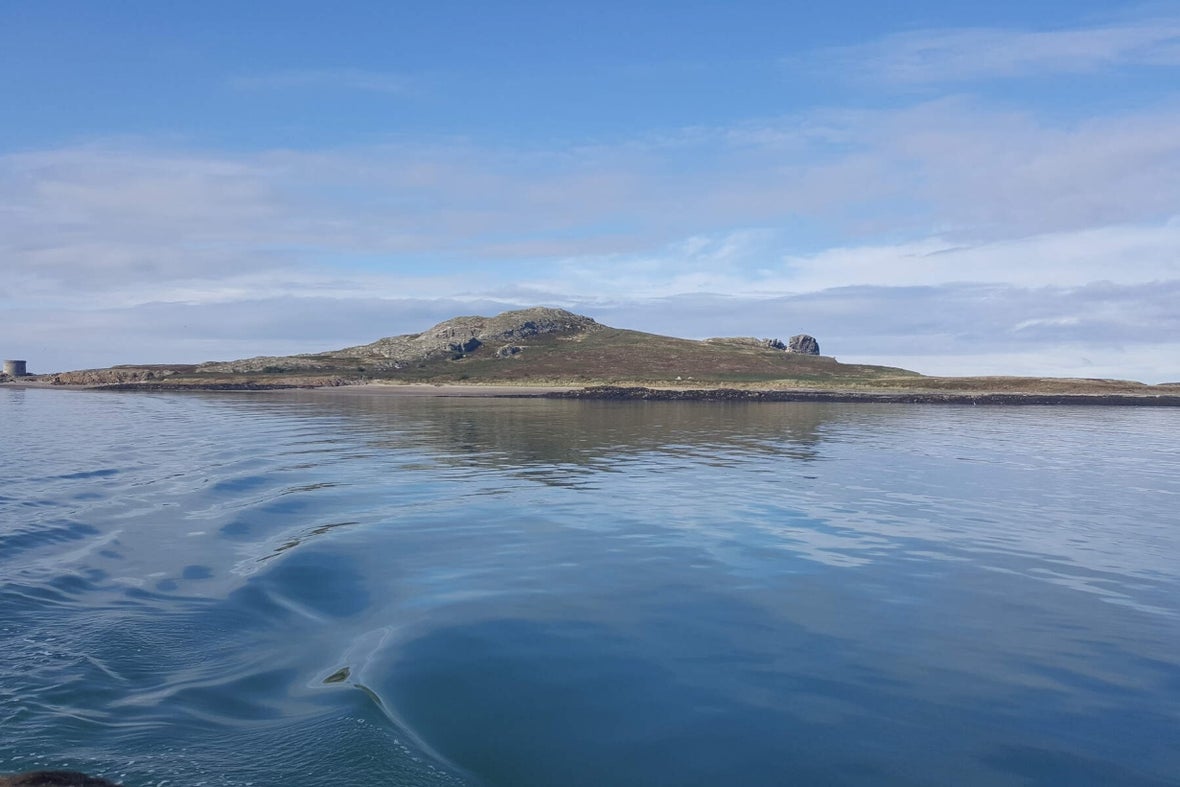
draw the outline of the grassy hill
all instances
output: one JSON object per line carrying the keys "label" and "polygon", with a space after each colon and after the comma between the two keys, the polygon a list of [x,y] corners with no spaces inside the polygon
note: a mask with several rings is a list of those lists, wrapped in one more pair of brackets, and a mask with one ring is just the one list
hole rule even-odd
{"label": "grassy hill", "polygon": [[472,384],[572,386],[610,385],[697,388],[729,388],[963,392],[1009,392],[1083,394],[1178,394],[1180,386],[1150,386],[1126,381],[999,377],[967,378],[935,378],[899,368],[841,363],[834,358],[782,350],[783,343],[746,338],[690,340],[604,326],[589,318],[558,309],[535,308],[503,313],[494,317],[456,317],[420,333],[386,337],[367,345],[292,356],[271,356],[193,365],[126,366],[43,375],[31,379],[57,384],[161,388],[265,388],[383,383]]}
{"label": "grassy hill", "polygon": [[538,382],[569,384],[620,383],[634,384],[679,382],[698,384],[765,383],[788,380],[798,383],[832,383],[915,375],[902,369],[842,364],[831,358],[798,354],[749,345],[693,341],[622,329],[605,328],[568,335],[551,334],[534,338],[518,352],[506,357],[498,356],[494,348],[482,346],[457,358],[434,359],[396,371],[378,372],[375,377],[404,381],[517,383]]}

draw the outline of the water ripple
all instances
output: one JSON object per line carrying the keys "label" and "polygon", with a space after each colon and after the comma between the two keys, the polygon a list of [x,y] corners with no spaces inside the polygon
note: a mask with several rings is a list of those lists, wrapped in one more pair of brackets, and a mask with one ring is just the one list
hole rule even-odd
{"label": "water ripple", "polygon": [[1177,413],[1093,408],[974,408],[419,400],[323,394],[170,396],[2,390],[4,455],[22,457],[0,469],[0,765],[78,767],[140,784],[543,784],[1018,783],[1037,773],[1072,784],[1087,772],[1120,784],[1161,784],[1180,769],[1175,751],[1155,745],[1180,724],[1180,533],[1174,511],[1180,484]]}

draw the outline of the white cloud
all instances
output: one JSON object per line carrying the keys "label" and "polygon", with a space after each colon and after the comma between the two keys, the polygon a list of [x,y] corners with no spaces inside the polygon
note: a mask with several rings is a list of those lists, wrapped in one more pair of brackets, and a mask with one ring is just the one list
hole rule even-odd
{"label": "white cloud", "polygon": [[[1083,358],[1110,371],[1126,358],[1129,376],[1171,380],[1180,374],[1161,353],[1151,374],[1148,354],[1119,348],[1169,347],[1180,326],[1146,286],[1180,297],[1180,112],[1169,106],[1060,124],[959,99],[870,111],[825,111],[729,128],[697,128],[610,144],[542,150],[495,148],[457,139],[316,151],[276,150],[236,154],[99,145],[0,155],[0,270],[6,282],[5,342],[19,357],[58,358],[57,367],[145,360],[198,360],[322,348],[418,329],[456,313],[547,303],[618,318],[617,324],[682,335],[815,333],[830,352],[935,370],[934,358],[965,359],[965,371],[1001,336],[1014,357],[1056,359],[1080,372]],[[392,302],[414,319],[373,324]],[[181,331],[160,316],[174,311],[187,319]],[[289,316],[305,316],[309,331],[299,331]],[[333,309],[355,315],[333,323]],[[1128,288],[1103,297],[1101,287]]]}
{"label": "white cloud", "polygon": [[[525,274],[526,269],[556,264],[569,289],[598,277],[633,286],[733,291],[772,283],[781,290],[832,286],[827,270],[859,271],[875,282],[888,264],[906,281],[996,280],[999,270],[1073,280],[1077,265],[1102,278],[1101,248],[1128,249],[1137,233],[1145,245],[1141,264],[1127,254],[1108,261],[1122,275],[1172,275],[1158,248],[1174,241],[1174,230],[1157,229],[1180,204],[1180,113],[1165,109],[1059,127],[958,102],[936,102],[898,110],[821,114],[739,129],[691,129],[682,136],[563,151],[484,149],[462,142],[392,145],[334,151],[276,151],[235,155],[93,146],[0,156],[0,262],[10,283],[38,294],[138,292],[150,301],[150,288],[205,282],[256,274],[278,281],[297,275],[362,280],[371,273],[417,280],[430,268],[445,269],[479,289],[495,282],[552,280],[552,271]],[[1008,241],[1027,251],[1036,237],[1044,252],[1005,267],[993,253]],[[936,259],[921,256],[950,246],[969,247]],[[1092,249],[1066,249],[1070,232]],[[607,277],[595,271],[613,264],[622,265]],[[818,256],[799,250],[827,246]]]}
{"label": "white cloud", "polygon": [[810,256],[787,256],[784,280],[801,292],[851,285],[914,286],[952,282],[1001,283],[1027,287],[1054,286],[1076,286],[1098,281],[1127,284],[1180,279],[1180,222],[1172,221],[1159,225],[1125,225],[1040,235],[968,246],[933,238],[893,245],[834,248]]}
{"label": "white cloud", "polygon": [[977,235],[1000,236],[1166,218],[1180,205],[1180,111],[1166,107],[1054,125],[1024,113],[991,111],[959,101],[936,101],[878,116],[872,126],[881,141],[876,153],[912,191],[926,215]]}
{"label": "white cloud", "polygon": [[1180,66],[1180,20],[1167,18],[1148,22],[1040,31],[991,28],[931,29],[894,34],[869,44],[836,48],[819,53],[819,61],[864,79],[904,84],[939,83],[1058,74],[1088,73],[1119,66]]}
{"label": "white cloud", "polygon": [[1077,316],[1064,316],[1066,317],[1037,318],[1021,321],[1012,328],[1012,332],[1017,332],[1047,327],[1069,327],[1079,325],[1083,320]]}
{"label": "white cloud", "polygon": [[947,354],[911,354],[899,352],[882,355],[854,354],[840,358],[844,362],[895,366],[919,371],[932,376],[1045,376],[1052,377],[1132,380],[1154,384],[1180,381],[1180,365],[1161,363],[1161,359],[1180,358],[1180,342],[1165,342],[1133,347],[1113,346],[1102,342],[1091,343],[1073,342],[1057,344],[1048,344],[1032,349],[963,355]]}
{"label": "white cloud", "polygon": [[611,299],[639,299],[691,293],[739,296],[800,294],[856,286],[904,287],[935,286],[948,283],[1003,284],[1021,287],[1081,286],[1095,281],[1127,285],[1180,279],[1180,219],[1159,224],[1107,226],[1093,229],[1043,234],[967,246],[939,236],[897,243],[836,247],[810,254],[783,254],[781,248],[790,241],[781,231],[745,230],[711,236],[694,236],[649,253],[634,255],[585,256],[570,258],[529,279],[534,286],[550,292],[576,292]]}

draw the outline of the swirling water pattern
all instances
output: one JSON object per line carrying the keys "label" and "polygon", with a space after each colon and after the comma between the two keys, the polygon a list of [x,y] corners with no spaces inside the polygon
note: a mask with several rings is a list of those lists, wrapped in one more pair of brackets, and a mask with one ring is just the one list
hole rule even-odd
{"label": "swirling water pattern", "polygon": [[1180,784],[1180,413],[1164,409],[629,403],[422,399],[341,394],[157,395],[3,389],[0,406],[0,771],[72,766],[142,785],[697,785]]}

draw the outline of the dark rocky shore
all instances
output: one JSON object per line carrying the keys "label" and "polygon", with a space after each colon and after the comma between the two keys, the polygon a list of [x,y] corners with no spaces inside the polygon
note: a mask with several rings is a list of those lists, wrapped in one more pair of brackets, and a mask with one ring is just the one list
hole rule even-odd
{"label": "dark rocky shore", "polygon": [[89,387],[96,390],[153,392],[168,391],[272,391],[296,389],[313,389],[337,387],[354,384],[348,381],[335,380],[312,382],[282,382],[270,383],[247,380],[238,382],[196,383],[122,383]]}
{"label": "dark rocky shore", "polygon": [[[199,383],[183,382],[146,382],[64,386],[91,390],[153,392],[275,391],[301,389],[328,389],[355,390],[374,395],[407,393],[422,396],[478,396],[494,398],[545,398],[614,401],[784,402],[807,402],[977,405],[988,406],[1075,405],[1094,406],[1180,407],[1180,394],[982,392],[944,391],[767,390],[722,388],[681,389],[634,386],[601,385],[572,389],[553,389],[534,385],[531,390],[511,390],[516,386],[448,385],[369,386],[337,378],[281,382],[261,382],[256,380]],[[15,387],[58,387],[53,384],[36,383],[31,386],[17,383]]]}
{"label": "dark rocky shore", "polygon": [[655,389],[643,387],[594,386],[578,390],[543,394],[548,398],[624,401],[777,402],[894,403],[916,404],[1025,405],[1072,405],[1157,406],[1180,407],[1180,395],[1077,394],[983,393],[933,392],[872,392],[722,389]]}

